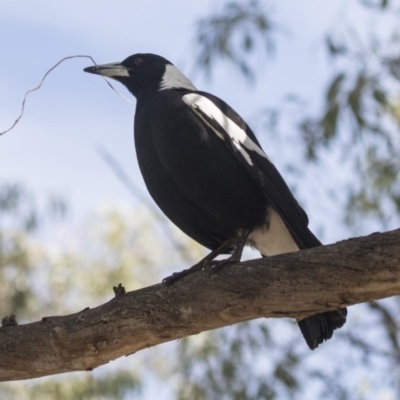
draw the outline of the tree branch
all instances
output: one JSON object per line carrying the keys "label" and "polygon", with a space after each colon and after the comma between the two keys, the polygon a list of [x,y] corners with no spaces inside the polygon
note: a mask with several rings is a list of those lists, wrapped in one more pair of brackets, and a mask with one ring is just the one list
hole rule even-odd
{"label": "tree branch", "polygon": [[189,276],[171,286],[155,285],[121,295],[98,307],[67,316],[53,317],[34,323],[0,328],[0,381],[18,380],[74,371],[91,370],[114,359],[161,343],[240,322],[263,317],[290,317],[298,319],[316,313],[400,294],[400,229],[393,231],[344,241],[336,244],[268,258],[249,261],[226,267],[212,276],[206,270]]}

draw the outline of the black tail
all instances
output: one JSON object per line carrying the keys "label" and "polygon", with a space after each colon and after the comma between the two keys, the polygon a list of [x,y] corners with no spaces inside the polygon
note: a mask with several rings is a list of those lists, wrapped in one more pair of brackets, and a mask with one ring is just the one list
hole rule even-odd
{"label": "black tail", "polygon": [[[342,327],[346,323],[347,309],[345,308],[333,311],[325,312],[313,315],[298,322],[301,331],[306,342],[310,349],[314,350],[318,345],[332,337],[334,330]],[[291,233],[293,238],[298,246],[300,250],[321,246],[322,244],[314,234],[307,227],[295,230],[285,222]]]}
{"label": "black tail", "polygon": [[331,338],[334,330],[342,327],[346,321],[347,309],[345,308],[333,311],[316,314],[299,321],[298,323],[303,336],[311,350],[313,350],[319,346],[322,342]]}
{"label": "black tail", "polygon": [[[299,326],[305,340],[310,349],[314,350],[318,345],[332,337],[334,330],[342,327],[346,323],[347,309],[344,308],[333,311],[316,314],[299,321]],[[299,248],[308,248],[320,246],[322,244],[308,228],[303,234],[305,235],[302,238],[305,243]]]}
{"label": "black tail", "polygon": [[[301,331],[306,342],[310,349],[314,350],[318,345],[332,337],[334,330],[342,327],[346,323],[347,308],[316,314],[306,318],[298,322]],[[301,236],[297,237],[296,243],[297,243],[300,249],[304,249],[321,246],[322,244],[312,232],[308,228],[301,231]]]}

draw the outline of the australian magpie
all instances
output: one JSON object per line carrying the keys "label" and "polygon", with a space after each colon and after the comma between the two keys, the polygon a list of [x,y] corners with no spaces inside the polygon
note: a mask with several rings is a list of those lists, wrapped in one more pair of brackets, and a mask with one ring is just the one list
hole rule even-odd
{"label": "australian magpie", "polygon": [[[226,103],[214,95],[198,90],[183,73],[165,58],[152,54],[135,54],[121,62],[87,67],[84,71],[117,80],[124,85],[137,99],[134,127],[135,144],[139,165],[146,185],[152,197],[168,218],[189,236],[212,251],[208,256],[190,269],[174,274],[164,281],[171,283],[194,271],[201,270],[207,263],[217,267],[227,263],[240,261],[244,245],[249,245],[256,249],[265,257],[320,246],[320,242],[308,227],[308,217],[296,200],[280,174],[245,121]],[[314,315],[299,321],[299,327],[309,347],[314,350],[323,341],[331,338],[334,330],[343,326],[346,320],[347,310],[341,309]],[[228,259],[220,261],[213,260],[222,253],[233,253]]]}

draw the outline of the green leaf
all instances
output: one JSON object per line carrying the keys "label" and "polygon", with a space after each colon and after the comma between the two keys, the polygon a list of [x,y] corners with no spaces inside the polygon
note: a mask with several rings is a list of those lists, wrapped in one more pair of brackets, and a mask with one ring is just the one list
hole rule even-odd
{"label": "green leaf", "polygon": [[345,73],[343,72],[339,72],[333,80],[330,85],[327,92],[327,103],[330,104],[337,101],[338,94],[339,94],[343,83],[346,77]]}

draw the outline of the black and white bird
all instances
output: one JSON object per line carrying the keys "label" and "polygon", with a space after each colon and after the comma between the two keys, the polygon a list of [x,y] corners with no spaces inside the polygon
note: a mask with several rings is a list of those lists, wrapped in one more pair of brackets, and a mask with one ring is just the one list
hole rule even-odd
{"label": "black and white bird", "polygon": [[[177,68],[163,57],[152,54],[135,54],[121,62],[87,67],[84,71],[117,80],[124,85],[137,99],[134,127],[134,134],[138,162],[146,185],[153,199],[169,219],[195,241],[212,250],[208,256],[190,269],[174,274],[165,280],[170,283],[194,271],[200,270],[206,263],[217,265],[240,261],[244,245],[249,245],[256,249],[265,257],[319,246],[322,244],[309,229],[307,215],[298,203],[280,174],[245,121],[224,101],[211,94],[197,90],[191,81]],[[331,338],[334,330],[343,326],[346,320],[347,309],[340,309],[311,316],[299,321],[299,327],[309,347],[314,350],[323,341]],[[233,253],[227,260],[215,261],[215,257],[224,253]]]}

